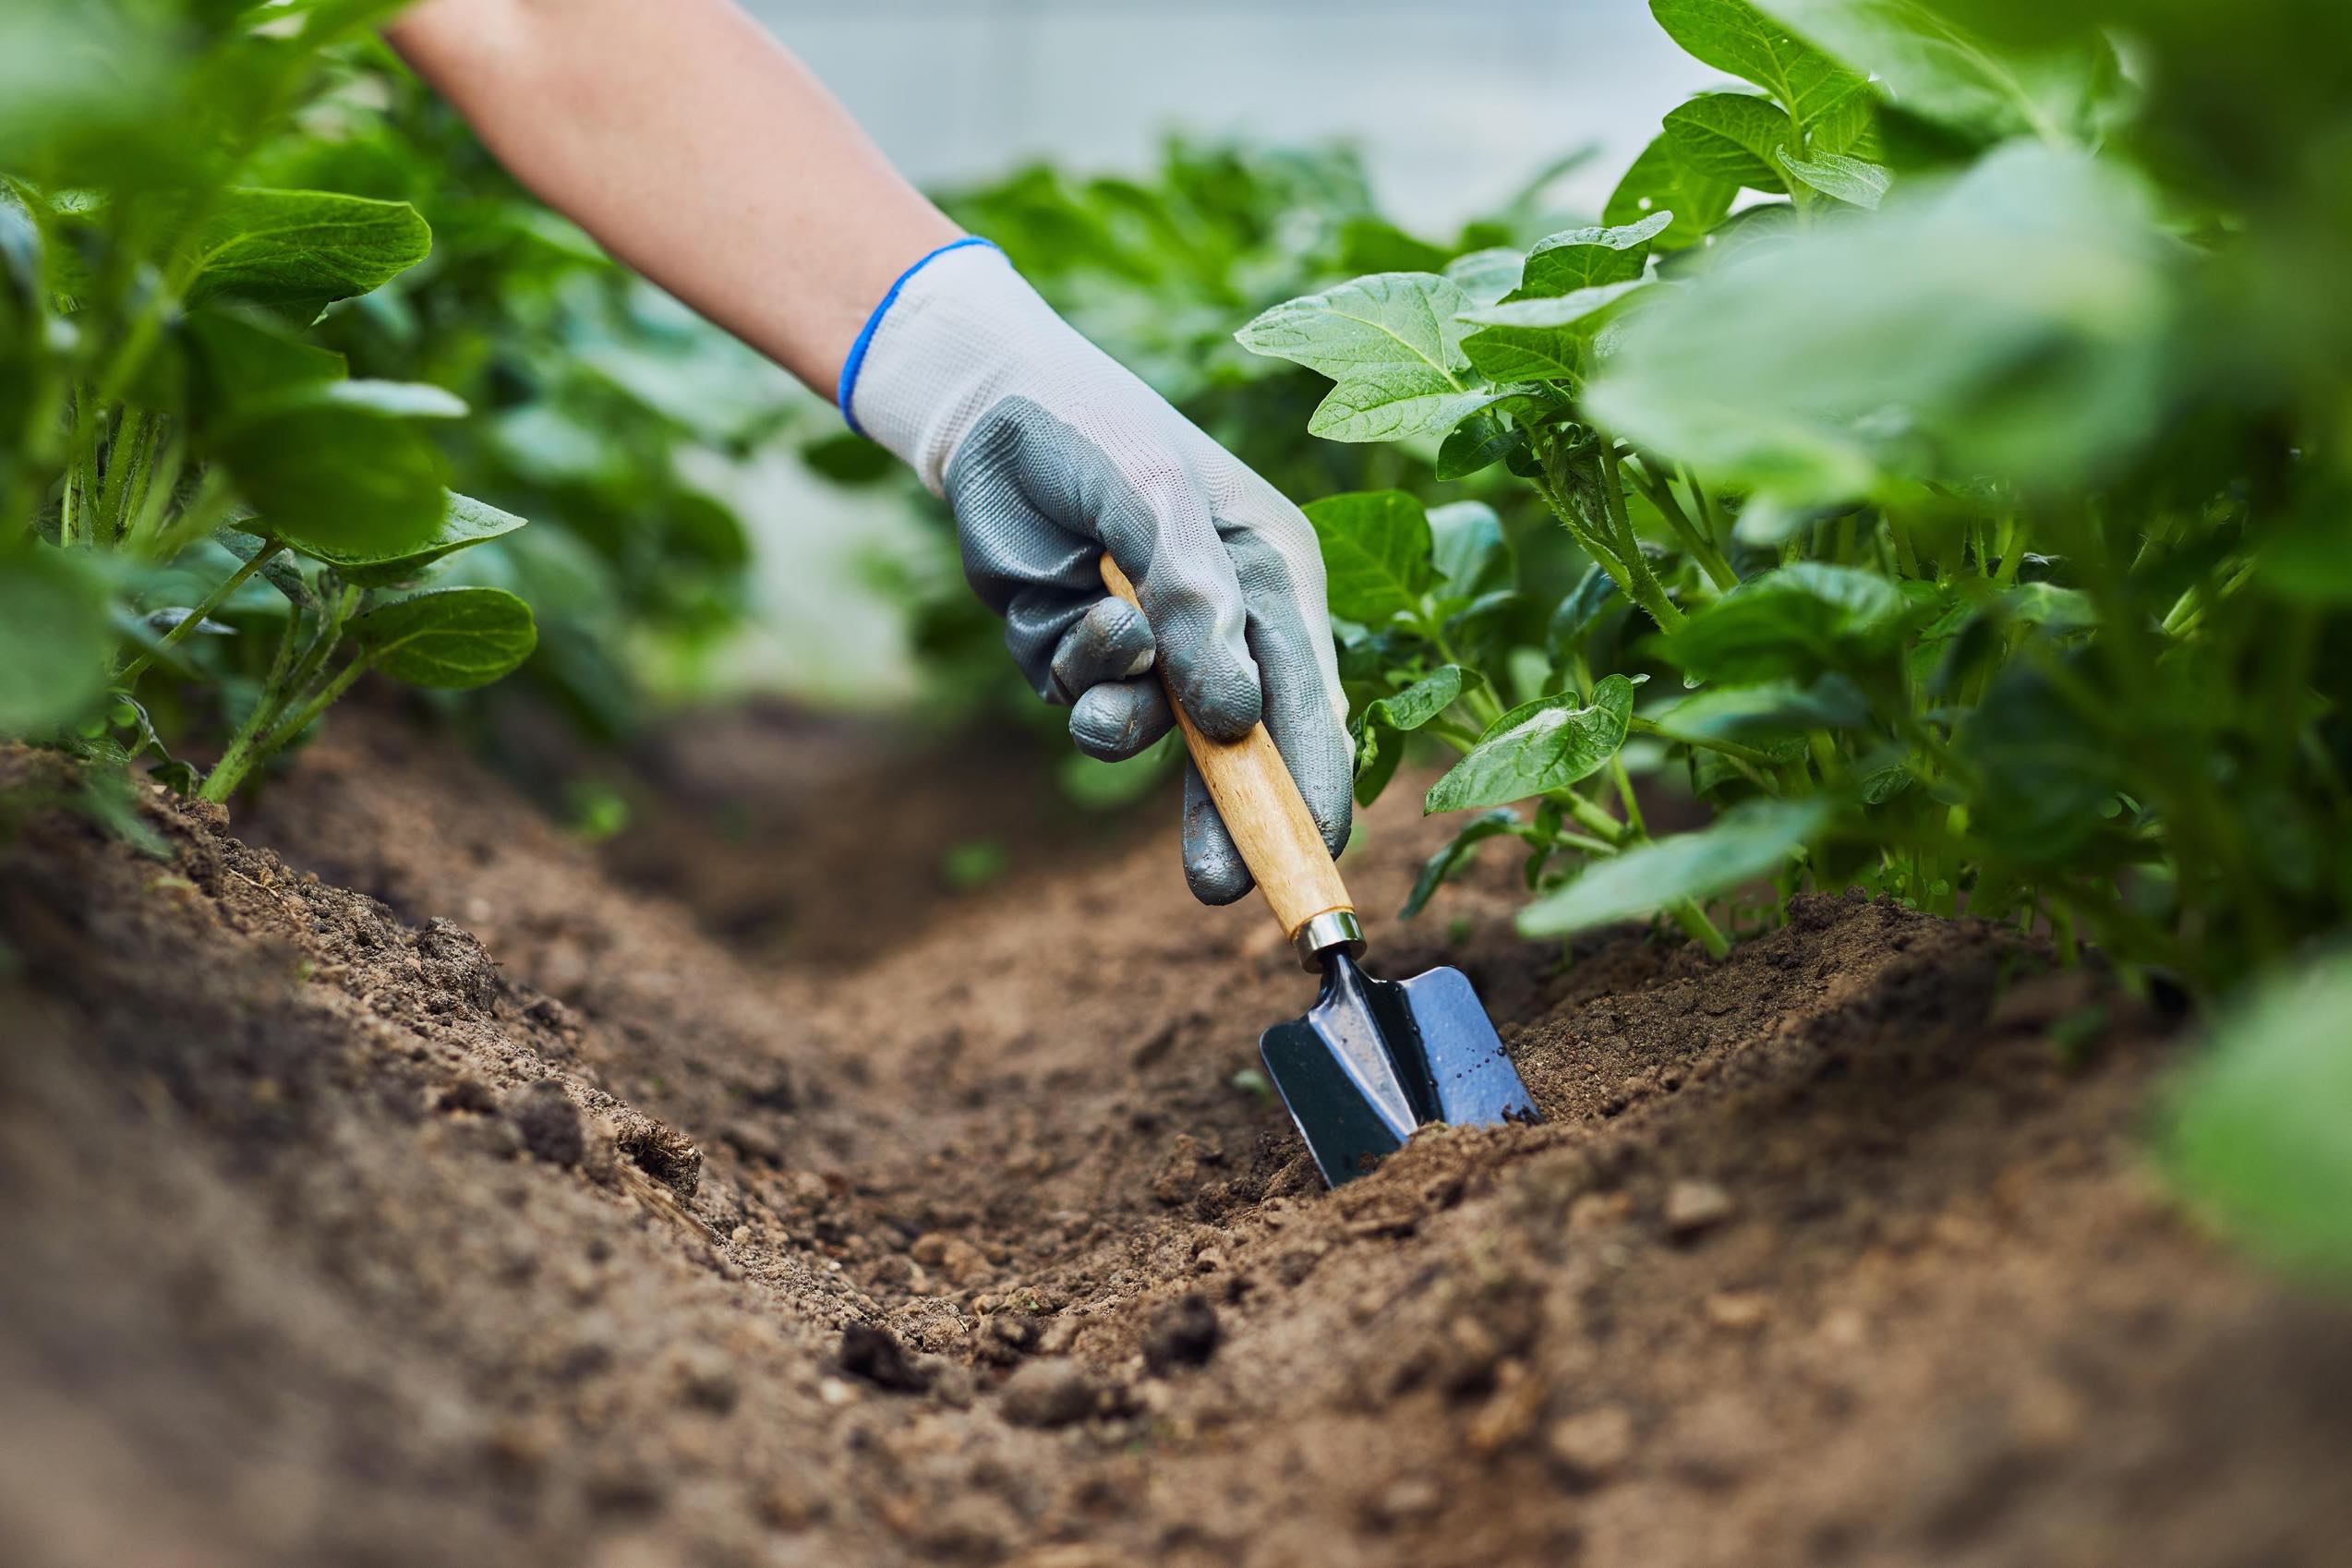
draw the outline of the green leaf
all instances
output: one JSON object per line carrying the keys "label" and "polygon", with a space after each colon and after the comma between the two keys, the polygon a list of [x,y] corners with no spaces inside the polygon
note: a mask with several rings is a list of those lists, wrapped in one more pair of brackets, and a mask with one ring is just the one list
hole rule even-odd
{"label": "green leaf", "polygon": [[2168,1123],[2162,1142],[2166,1171],[2177,1188],[2253,1251],[2280,1268],[2341,1285],[2352,1282],[2352,1062],[2346,1045],[2346,1019],[2352,1017],[2352,955],[2340,950],[2267,982],[2218,1025],[2212,1049],[2183,1073],[2167,1097]]}
{"label": "green leaf", "polygon": [[1756,685],[1710,688],[1695,694],[1654,720],[1658,732],[1677,741],[1748,741],[1818,730],[1857,730],[1870,723],[1869,706],[1861,691],[1843,676],[1831,674],[1808,686],[1788,680]]}
{"label": "green leaf", "polygon": [[1823,152],[1811,159],[1798,159],[1783,146],[1776,153],[1778,163],[1790,175],[1813,189],[1856,207],[1874,211],[1878,208],[1891,185],[1891,174],[1883,166],[1839,153]]}
{"label": "green leaf", "polygon": [[1766,99],[1741,93],[1715,93],[1699,95],[1678,106],[1665,117],[1665,133],[1679,158],[1704,176],[1769,193],[1787,191],[1786,178],[1778,163],[1778,152],[1791,142],[1794,130],[1787,115]]}
{"label": "green leaf", "polygon": [[1399,909],[1398,919],[1412,919],[1421,911],[1439,887],[1471,861],[1478,846],[1487,839],[1514,832],[1522,820],[1516,811],[1506,807],[1485,812],[1468,821],[1446,844],[1425,862],[1405,904]]}
{"label": "green leaf", "polygon": [[1236,341],[1250,352],[1297,362],[1333,379],[1336,384],[1309,419],[1309,433],[1342,441],[1372,441],[1445,433],[1495,395],[1465,381],[1470,365],[1460,345],[1469,329],[1456,319],[1473,302],[1459,283],[1435,273],[1393,272],[1362,277],[1326,292],[1292,300],[1269,309],[1236,332]]}
{"label": "green leaf", "polygon": [[2020,144],[1993,153],[1951,185],[1858,223],[1830,224],[1707,272],[1640,311],[1584,391],[1594,418],[1641,445],[1687,463],[1719,485],[1751,489],[1785,506],[1845,505],[1898,477],[1959,484],[1992,476],[2037,492],[2095,482],[2158,436],[2176,399],[2190,395],[2193,356],[2175,351],[2188,307],[2184,255],[2154,226],[2146,195],[2125,172],[2083,157]]}
{"label": "green leaf", "polygon": [[1588,568],[1574,590],[1562,599],[1553,613],[1547,633],[1548,651],[1555,668],[1565,669],[1589,632],[1619,591],[1615,581],[1598,565]]}
{"label": "green leaf", "polygon": [[1980,797],[1971,813],[1998,826],[2002,856],[2031,865],[2060,863],[2101,830],[2103,815],[2124,779],[2121,759],[2106,734],[2042,671],[2021,659],[2004,669],[1955,737],[1954,749],[1970,764],[1980,780]]}
{"label": "green leaf", "polygon": [[1416,730],[1443,713],[1478,677],[1458,665],[1445,665],[1399,692],[1369,704],[1358,718],[1368,730],[1377,725],[1399,732]]}
{"label": "green leaf", "polygon": [[1478,329],[1463,343],[1471,362],[1498,381],[1574,380],[1580,373],[1586,347],[1608,307],[1646,285],[1639,278],[1576,291],[1566,296],[1521,299],[1465,311],[1462,320]]}
{"label": "green leaf", "polygon": [[108,630],[103,584],[80,561],[49,546],[36,544],[0,554],[0,736],[42,737],[84,717],[108,686],[107,663],[114,647]]}
{"label": "green leaf", "polygon": [[1894,584],[1867,571],[1823,562],[1800,561],[1750,577],[1712,605],[1698,611],[1664,639],[1666,657],[1694,678],[1713,682],[1753,684],[1782,679],[1808,679],[1823,670],[1861,662],[1888,647],[1900,627],[1905,602]]}
{"label": "green leaf", "polygon": [[1865,88],[1864,80],[1744,0],[1651,0],[1652,13],[1663,30],[1695,58],[1742,78],[1773,95],[1803,129],[1820,122]]}
{"label": "green leaf", "polygon": [[1652,241],[1674,222],[1671,210],[1657,211],[1638,222],[1616,226],[1586,227],[1557,233],[1540,241],[1527,253],[1519,283],[1512,298],[1549,297],[1642,277]]}
{"label": "green leaf", "polygon": [[468,586],[433,590],[387,603],[353,620],[346,631],[373,668],[413,685],[463,691],[495,681],[521,665],[537,645],[536,621],[526,602],[501,588]]}
{"label": "green leaf", "polygon": [[193,305],[223,294],[313,315],[327,303],[369,292],[424,259],[431,248],[430,229],[414,206],[320,191],[237,189],[223,195],[202,232],[197,267],[187,298]]}
{"label": "green leaf", "polygon": [[1438,574],[1453,595],[1478,595],[1496,585],[1508,575],[1509,556],[1502,524],[1493,508],[1479,501],[1462,501],[1429,509],[1428,517],[1433,538],[1433,559]]}
{"label": "green leaf", "polygon": [[1598,682],[1590,706],[1581,706],[1575,693],[1562,694],[1514,710],[1429,790],[1424,807],[1429,813],[1500,805],[1574,784],[1603,767],[1622,744],[1630,724],[1634,684],[1622,675],[1611,675]]}
{"label": "green leaf", "polygon": [[1526,435],[1491,411],[1475,412],[1445,437],[1436,461],[1436,478],[1448,481],[1462,478],[1482,471],[1503,459],[1524,441]]}
{"label": "green leaf", "polygon": [[1872,82],[1896,107],[1988,141],[2026,134],[2056,142],[2082,123],[2112,63],[2110,48],[2102,38],[2034,55],[2000,50],[1922,0],[1759,0],[1759,7]]}
{"label": "green leaf", "polygon": [[346,583],[367,587],[382,586],[413,579],[428,566],[454,552],[508,534],[525,525],[525,520],[455,492],[446,492],[444,515],[438,532],[427,541],[390,553],[350,552],[289,538],[287,542],[335,568]]}
{"label": "green leaf", "polygon": [[1326,567],[1328,606],[1334,616],[1378,628],[1398,614],[1417,610],[1434,576],[1432,533],[1420,501],[1404,491],[1346,492],[1310,503],[1303,510],[1317,533]]}
{"label": "green leaf", "polygon": [[1717,179],[1689,166],[1675,151],[1671,137],[1661,132],[1634,161],[1613,191],[1603,210],[1603,223],[1614,226],[1630,225],[1658,212],[1669,212],[1672,221],[1651,240],[1653,249],[1672,252],[1694,246],[1724,221],[1740,188],[1735,182]]}
{"label": "green leaf", "polygon": [[446,517],[445,460],[421,421],[461,416],[465,404],[436,387],[375,381],[335,381],[299,386],[241,411],[210,443],[242,493],[262,516],[251,527],[307,549],[385,557],[420,545],[433,537]]}
{"label": "green leaf", "polygon": [[1733,806],[1707,828],[1635,847],[1612,859],[1591,863],[1567,887],[1521,911],[1518,930],[1529,937],[1556,937],[1648,914],[1686,899],[1703,900],[1771,875],[1827,825],[1832,813],[1829,802],[1816,798],[1799,801],[1756,799]]}
{"label": "green leaf", "polygon": [[1526,258],[1515,247],[1501,247],[1474,251],[1454,259],[1443,268],[1444,276],[1461,287],[1473,305],[1495,303],[1520,286]]}

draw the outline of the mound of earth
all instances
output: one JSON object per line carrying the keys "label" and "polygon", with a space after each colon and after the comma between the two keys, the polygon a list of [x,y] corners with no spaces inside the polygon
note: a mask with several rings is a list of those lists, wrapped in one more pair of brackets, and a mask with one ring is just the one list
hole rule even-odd
{"label": "mound of earth", "polygon": [[[1498,863],[1410,924],[1378,919],[1375,968],[1395,976],[1456,962],[1478,983],[1549,1122],[1534,1129],[1430,1131],[1365,1180],[1325,1194],[1253,1068],[1257,1031],[1304,1007],[1311,988],[1257,906],[1203,911],[1186,896],[1163,825],[1055,841],[1046,808],[968,800],[973,778],[943,761],[869,790],[838,769],[800,798],[747,762],[679,780],[655,838],[605,855],[567,839],[491,778],[380,717],[346,722],[237,821],[157,793],[142,806],[166,850],[159,860],[61,810],[34,811],[0,850],[0,1538],[18,1564],[792,1563],[1232,1564],[2335,1563],[2352,1529],[2352,1310],[2296,1297],[2236,1261],[2172,1210],[2141,1152],[2150,1090],[2175,1054],[2170,1026],[2011,931],[1822,897],[1723,963],[1639,932],[1559,951],[1514,937],[1512,870]],[[897,818],[945,826],[1011,811],[1025,836],[1007,880],[951,897],[892,838]],[[1417,821],[1402,790],[1371,814],[1349,877],[1374,917],[1393,910],[1445,826]],[[781,942],[723,939],[763,872],[795,918]],[[56,783],[58,764],[0,753],[0,785]]]}

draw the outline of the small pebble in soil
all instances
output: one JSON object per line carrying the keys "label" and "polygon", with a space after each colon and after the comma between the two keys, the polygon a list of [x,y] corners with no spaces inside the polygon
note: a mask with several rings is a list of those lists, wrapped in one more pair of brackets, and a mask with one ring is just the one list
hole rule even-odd
{"label": "small pebble in soil", "polygon": [[531,1084],[513,1096],[507,1114],[522,1136],[525,1146],[537,1159],[568,1166],[578,1164],[585,1152],[585,1143],[579,1111],[559,1080],[547,1080]]}
{"label": "small pebble in soil", "polygon": [[1212,1357],[1222,1334],[1216,1309],[1205,1297],[1192,1292],[1153,1312],[1142,1341],[1146,1365],[1153,1374],[1164,1376],[1177,1368],[1204,1366]]}
{"label": "small pebble in soil", "polygon": [[1042,1358],[1024,1363],[1005,1381],[1000,1397],[1000,1413],[1011,1425],[1038,1428],[1057,1428],[1083,1419],[1097,1404],[1097,1388],[1081,1366],[1064,1358]]}
{"label": "small pebble in soil", "polygon": [[694,1345],[681,1348],[673,1358],[674,1376],[681,1394],[686,1404],[722,1416],[733,1410],[741,1396],[741,1381],[730,1360],[724,1353],[709,1345]]}
{"label": "small pebble in soil", "polygon": [[1730,1220],[1736,1209],[1732,1199],[1725,1189],[1715,1183],[1698,1180],[1677,1180],[1670,1186],[1663,1210],[1663,1220],[1667,1233],[1677,1237],[1692,1236]]}
{"label": "small pebble in soil", "polygon": [[1590,1482],[1605,1480],[1618,1472],[1633,1455],[1634,1431],[1630,1415],[1620,1406],[1605,1405],[1570,1415],[1552,1424],[1546,1435],[1546,1444],[1553,1459],[1574,1477]]}
{"label": "small pebble in soil", "polygon": [[884,1389],[902,1393],[920,1393],[929,1387],[932,1380],[927,1369],[919,1365],[887,1329],[873,1324],[852,1322],[844,1329],[838,1357],[844,1371]]}

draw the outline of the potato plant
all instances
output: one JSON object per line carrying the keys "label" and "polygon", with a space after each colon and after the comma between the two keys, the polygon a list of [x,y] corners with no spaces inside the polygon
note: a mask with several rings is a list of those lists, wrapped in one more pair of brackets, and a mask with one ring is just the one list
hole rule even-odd
{"label": "potato plant", "polygon": [[522,519],[451,491],[436,428],[466,414],[465,404],[435,385],[355,377],[313,331],[329,306],[369,293],[426,259],[432,236],[408,203],[248,183],[247,164],[313,90],[320,54],[394,7],[346,2],[257,6],[124,1],[0,12],[0,56],[57,67],[0,107],[0,733],[55,740],[99,758],[123,762],[163,752],[152,708],[218,707],[229,732],[219,758],[204,774],[164,757],[157,774],[209,800],[225,800],[370,669],[420,686],[462,690],[499,679],[531,654],[537,633],[529,606],[500,586],[430,585],[439,562],[522,526]]}
{"label": "potato plant", "polygon": [[[2352,209],[2338,159],[2352,114],[2313,84],[2347,39],[2340,8],[1903,0],[1652,0],[1656,20],[1689,53],[1736,80],[1675,108],[1593,223],[1514,251],[1481,248],[1432,266],[1374,272],[1274,305],[1236,334],[1246,349],[1308,367],[1333,383],[1306,427],[1328,441],[1399,443],[1432,457],[1441,478],[1506,472],[1552,515],[1592,570],[1564,598],[1523,581],[1490,514],[1388,493],[1343,493],[1309,508],[1323,542],[1355,707],[1361,799],[1381,790],[1409,734],[1461,753],[1425,805],[1472,814],[1424,874],[1414,906],[1492,839],[1526,851],[1526,933],[1553,936],[1662,911],[1709,948],[1779,915],[1795,888],[1858,885],[1917,906],[2093,935],[2117,959],[2218,986],[2285,957],[2352,910],[2352,604],[2341,291]],[[1712,811],[1710,826],[1658,837],[1644,812],[1683,790]],[[1516,598],[1550,609],[1543,647],[1496,633]]]}

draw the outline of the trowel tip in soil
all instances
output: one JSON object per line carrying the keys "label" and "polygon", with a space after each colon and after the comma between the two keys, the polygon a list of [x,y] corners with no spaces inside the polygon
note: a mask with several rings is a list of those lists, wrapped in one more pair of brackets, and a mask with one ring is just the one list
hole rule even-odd
{"label": "trowel tip in soil", "polygon": [[1327,1184],[1334,1186],[1369,1171],[1427,1121],[1473,1126],[1541,1120],[1470,983],[1459,971],[1441,967],[1399,984],[1367,976],[1344,948],[1324,954],[1323,986],[1317,1004],[1303,1018],[1274,1026],[1261,1039],[1261,1057]]}

